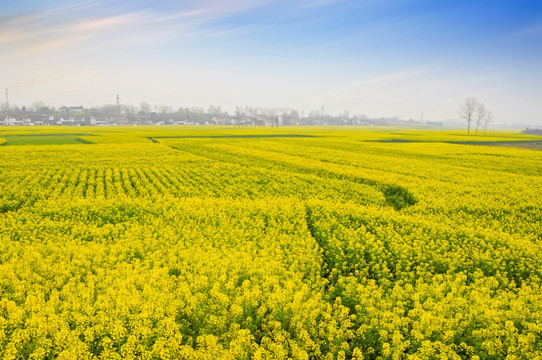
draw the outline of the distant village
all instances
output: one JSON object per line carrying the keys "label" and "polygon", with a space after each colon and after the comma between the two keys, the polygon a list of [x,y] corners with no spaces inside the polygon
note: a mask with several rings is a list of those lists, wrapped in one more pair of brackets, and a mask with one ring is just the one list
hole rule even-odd
{"label": "distant village", "polygon": [[0,126],[125,126],[148,125],[160,126],[171,125],[213,125],[278,127],[279,126],[308,126],[315,125],[326,126],[405,126],[428,127],[441,127],[443,123],[415,120],[403,120],[396,117],[388,118],[372,118],[362,115],[351,115],[347,112],[335,116],[324,113],[324,109],[312,111],[308,114],[301,113],[293,109],[257,108],[245,106],[236,108],[235,114],[230,114],[217,106],[211,106],[207,109],[195,107],[174,109],[168,106],[152,106],[143,102],[140,106],[129,106],[117,104],[88,108],[81,106],[63,106],[58,108],[46,106],[40,104],[29,107],[4,106],[0,113]]}

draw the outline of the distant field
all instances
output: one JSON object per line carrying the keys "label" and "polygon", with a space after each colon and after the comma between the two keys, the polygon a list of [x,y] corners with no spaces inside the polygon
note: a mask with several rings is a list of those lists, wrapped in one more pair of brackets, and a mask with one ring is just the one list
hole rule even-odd
{"label": "distant field", "polygon": [[[542,359],[542,152],[520,147],[542,140],[542,136],[530,136],[512,132],[495,132],[472,137],[460,131],[433,131],[381,128],[282,128],[176,127],[86,128],[82,135],[69,128],[39,129],[0,128],[0,138],[8,141],[0,150],[0,359],[469,359]],[[485,146],[505,143],[515,147]]]}
{"label": "distant field", "polygon": [[54,145],[77,144],[86,143],[86,141],[81,141],[79,135],[65,134],[31,134],[27,135],[3,135],[5,141],[2,145],[7,145],[5,146],[14,145]]}

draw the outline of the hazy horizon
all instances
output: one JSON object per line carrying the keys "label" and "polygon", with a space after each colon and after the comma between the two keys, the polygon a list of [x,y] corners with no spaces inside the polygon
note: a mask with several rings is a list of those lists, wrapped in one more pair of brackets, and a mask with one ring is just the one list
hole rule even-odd
{"label": "hazy horizon", "polygon": [[22,106],[40,100],[52,106],[71,105],[94,106],[113,103],[118,93],[123,104],[166,104],[174,107],[219,105],[230,113],[239,105],[292,108],[306,112],[324,106],[327,113],[335,114],[348,110],[351,114],[419,120],[423,111],[425,120],[446,121],[457,119],[457,109],[466,97],[474,96],[493,111],[495,123],[542,125],[542,108],[538,103],[542,97],[542,3],[535,1],[396,1],[304,0],[293,3],[273,0],[201,1],[123,1],[110,4],[92,0],[79,2],[23,0],[0,4],[0,88],[9,88],[10,103]]}

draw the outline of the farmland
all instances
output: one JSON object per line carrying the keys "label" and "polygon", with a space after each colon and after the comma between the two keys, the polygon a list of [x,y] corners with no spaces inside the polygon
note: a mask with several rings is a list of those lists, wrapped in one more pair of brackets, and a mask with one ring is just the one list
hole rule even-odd
{"label": "farmland", "polygon": [[542,151],[525,148],[525,144],[539,142],[542,137],[508,132],[469,136],[461,132],[395,129],[283,128],[278,129],[173,127],[167,128],[136,127],[132,128],[85,128],[84,134],[68,129],[0,129],[0,359],[433,359],[542,359]]}

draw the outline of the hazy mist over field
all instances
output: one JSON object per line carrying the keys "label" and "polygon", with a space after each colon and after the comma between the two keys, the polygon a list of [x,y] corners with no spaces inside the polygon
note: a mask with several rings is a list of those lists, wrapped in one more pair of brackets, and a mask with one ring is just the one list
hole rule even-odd
{"label": "hazy mist over field", "polygon": [[493,111],[495,124],[542,125],[542,108],[539,102],[542,97],[542,5],[541,1],[453,1],[403,0],[393,1],[327,0],[275,1],[271,0],[201,1],[118,1],[113,3],[97,1],[22,0],[2,2],[0,8],[0,89],[9,88],[9,102],[21,106],[39,100],[54,106],[71,105],[95,106],[114,102],[118,93],[125,104],[151,103],[178,106],[206,106],[215,104],[231,111],[238,105],[294,108],[305,112],[325,106],[328,113],[349,112],[371,116],[396,116],[406,119],[420,119],[422,111],[426,120],[441,121],[458,120],[457,109],[466,97],[475,96]]}

